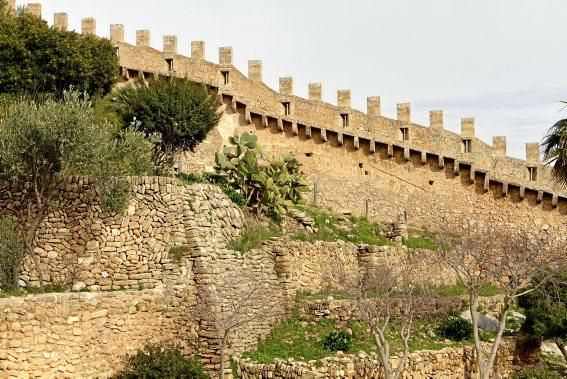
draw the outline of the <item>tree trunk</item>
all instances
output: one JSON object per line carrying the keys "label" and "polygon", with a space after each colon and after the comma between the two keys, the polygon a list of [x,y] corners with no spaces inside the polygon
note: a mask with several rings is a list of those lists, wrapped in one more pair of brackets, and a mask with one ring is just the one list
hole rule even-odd
{"label": "tree trunk", "polygon": [[558,339],[556,341],[556,345],[557,345],[561,352],[564,357],[564,358],[567,362],[567,347],[564,342],[563,342]]}
{"label": "tree trunk", "polygon": [[474,348],[476,353],[476,358],[479,375],[480,379],[489,379],[489,370],[487,370],[482,350],[481,339],[480,341],[478,322],[478,316],[476,313],[478,306],[478,294],[474,293],[470,293],[469,300],[469,309],[471,313],[471,318],[473,329],[474,344]]}
{"label": "tree trunk", "polygon": [[43,271],[41,267],[39,259],[34,250],[33,242],[35,235],[36,230],[43,219],[45,213],[46,207],[41,207],[37,212],[28,229],[23,234],[23,238],[26,249],[32,258],[36,270],[38,274],[41,290],[44,286],[44,282]]}
{"label": "tree trunk", "polygon": [[226,354],[225,349],[226,351],[226,344],[228,335],[226,332],[225,334],[221,340],[220,349],[220,371],[219,375],[220,379],[224,379],[225,377],[225,360]]}
{"label": "tree trunk", "polygon": [[491,372],[495,362],[498,351],[502,341],[502,336],[505,329],[506,319],[508,312],[510,306],[506,300],[505,305],[500,317],[499,330],[498,328],[497,334],[491,348],[491,352],[489,357],[486,363],[486,368],[487,374]]}
{"label": "tree trunk", "polygon": [[380,355],[380,359],[383,366],[384,379],[392,379],[392,371],[390,363],[390,359],[389,348],[383,346],[380,340],[381,337],[375,332],[374,333],[375,343],[379,351]]}

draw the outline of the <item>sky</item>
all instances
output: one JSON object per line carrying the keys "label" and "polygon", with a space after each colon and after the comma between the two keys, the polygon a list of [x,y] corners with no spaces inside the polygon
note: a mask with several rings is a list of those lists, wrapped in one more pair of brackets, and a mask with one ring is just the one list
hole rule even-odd
{"label": "sky", "polygon": [[[307,97],[308,82],[322,82],[324,100],[336,105],[337,89],[352,89],[352,107],[366,111],[366,96],[381,96],[382,115],[396,119],[396,103],[408,102],[412,103],[412,121],[429,126],[429,109],[444,109],[446,130],[460,132],[460,117],[475,117],[477,136],[489,144],[494,136],[507,135],[509,155],[525,159],[525,143],[540,141],[548,128],[567,114],[559,100],[567,100],[567,21],[567,0],[217,0],[33,0],[43,3],[43,18],[52,24],[54,12],[68,12],[70,28],[80,31],[80,18],[96,17],[98,36],[109,36],[109,24],[125,24],[126,41],[135,44],[135,29],[150,29],[153,48],[162,49],[162,35],[174,34],[178,36],[178,49],[181,54],[189,55],[191,40],[205,40],[207,59],[218,63],[218,46],[233,46],[234,65],[246,75],[248,59],[262,59],[264,82],[277,91],[279,76],[293,76],[295,95]],[[17,0],[18,6],[27,3]]]}

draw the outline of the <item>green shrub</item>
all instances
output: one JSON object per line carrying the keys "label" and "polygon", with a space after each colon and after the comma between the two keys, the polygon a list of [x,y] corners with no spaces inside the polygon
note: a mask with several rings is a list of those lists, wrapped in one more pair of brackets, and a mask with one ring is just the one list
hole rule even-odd
{"label": "green shrub", "polygon": [[173,345],[164,345],[157,343],[147,343],[143,350],[138,350],[136,354],[125,359],[125,367],[118,377],[123,378],[142,378],[149,379],[166,378],[170,379],[179,378],[202,379],[209,377],[204,373],[200,363],[194,358],[190,358],[183,356],[181,349],[177,346]]}
{"label": "green shrub", "polygon": [[181,261],[185,253],[189,252],[190,250],[189,246],[185,245],[181,245],[181,246],[170,247],[169,253],[171,257],[174,261],[179,262]]}
{"label": "green shrub", "polygon": [[216,163],[214,180],[218,183],[225,183],[242,195],[247,201],[247,205],[257,212],[278,220],[286,214],[289,207],[305,203],[301,193],[308,191],[308,186],[303,174],[300,170],[301,164],[290,154],[278,159],[266,155],[257,141],[257,136],[249,133],[243,133],[242,136],[229,137],[230,146],[224,148],[222,152],[217,153],[215,157]]}
{"label": "green shrub", "polygon": [[4,216],[0,218],[0,290],[4,292],[15,290],[18,286],[19,272],[24,250],[22,241],[17,231],[16,226],[8,216]]}
{"label": "green shrub", "polygon": [[131,184],[124,178],[118,178],[110,177],[105,180],[106,185],[100,186],[101,196],[101,209],[106,212],[122,213],[131,194],[132,188]]}
{"label": "green shrub", "polygon": [[231,241],[226,245],[228,249],[241,252],[245,252],[258,247],[265,241],[272,237],[276,237],[281,235],[281,231],[274,225],[265,226],[256,222],[249,222],[249,223],[241,236]]}
{"label": "green shrub", "polygon": [[558,271],[553,273],[552,277],[547,280],[542,282],[542,278],[535,278],[531,284],[532,291],[519,298],[519,306],[525,309],[526,318],[522,328],[525,332],[539,336],[544,339],[554,339],[563,344],[567,344],[567,271]]}
{"label": "green shrub", "polygon": [[137,129],[149,135],[157,134],[160,138],[160,142],[156,144],[154,159],[157,167],[167,170],[172,166],[174,153],[182,151],[193,150],[198,143],[205,139],[209,131],[216,126],[220,118],[217,110],[216,95],[201,85],[193,83],[185,79],[170,77],[172,78],[157,78],[148,84],[141,82],[129,85],[120,90],[116,95],[116,108],[125,125],[135,124]]}
{"label": "green shrub", "polygon": [[445,338],[455,341],[460,341],[467,340],[472,338],[472,325],[470,321],[466,320],[456,317],[451,317],[443,322],[436,330],[437,334]]}
{"label": "green shrub", "polygon": [[184,184],[189,185],[201,183],[208,183],[206,176],[202,175],[202,174],[190,172],[191,173],[181,173],[177,174],[177,178],[181,180]]}
{"label": "green shrub", "polygon": [[516,373],[513,378],[516,379],[559,379],[563,377],[556,371],[551,370],[546,367],[532,367],[534,368],[529,368],[521,370],[521,371]]}
{"label": "green shrub", "polygon": [[118,59],[114,48],[110,40],[88,35],[82,35],[72,31],[62,31],[48,25],[44,20],[22,12],[13,17],[0,12],[0,79],[0,93],[13,93],[26,94],[49,93],[58,96],[70,88],[93,95],[103,95],[110,92],[118,77]]}
{"label": "green shrub", "polygon": [[352,340],[352,336],[343,331],[337,330],[329,333],[322,339],[322,343],[325,348],[333,352],[340,351],[346,352],[350,349]]}
{"label": "green shrub", "polygon": [[239,192],[229,185],[227,184],[218,184],[221,189],[230,200],[241,209],[245,207],[247,204],[247,200],[245,196]]}

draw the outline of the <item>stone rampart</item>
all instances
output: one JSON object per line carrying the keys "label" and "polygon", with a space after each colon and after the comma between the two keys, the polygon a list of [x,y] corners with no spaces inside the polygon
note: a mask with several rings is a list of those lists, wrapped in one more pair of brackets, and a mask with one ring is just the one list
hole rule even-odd
{"label": "stone rampart", "polygon": [[[367,114],[350,108],[350,91],[341,91],[337,94],[338,107],[316,99],[308,100],[293,95],[293,78],[282,78],[280,92],[272,90],[262,82],[261,63],[250,61],[248,78],[237,70],[223,52],[227,48],[221,48],[219,64],[208,62],[199,54],[197,58],[191,58],[169,51],[164,53],[145,46],[134,46],[126,43],[121,39],[115,39],[125,80],[148,78],[157,75],[176,75],[186,77],[194,81],[204,83],[218,90],[221,97],[228,99],[235,107],[242,106],[248,118],[256,116],[267,126],[274,124],[281,130],[288,129],[307,133],[317,131],[331,135],[347,147],[364,148],[373,153],[375,144],[394,145],[402,149],[449,160],[455,160],[474,167],[477,172],[487,174],[488,180],[512,183],[516,186],[542,190],[550,195],[567,196],[564,187],[557,187],[549,178],[549,170],[540,163],[538,147],[531,143],[526,146],[527,161],[506,157],[505,139],[496,136],[495,148],[475,138],[474,118],[462,118],[461,134],[456,134],[443,129],[442,112],[436,111],[432,113],[432,127],[425,127],[411,122],[409,105],[399,103],[401,111],[397,121],[381,116],[376,106],[376,97],[369,98]],[[529,170],[536,167],[537,175],[530,177]],[[173,61],[173,66],[168,63]]]}
{"label": "stone rampart", "polygon": [[[319,83],[311,83],[309,100],[293,95],[293,77],[281,78],[279,91],[272,90],[262,82],[262,61],[249,61],[248,77],[234,67],[232,60],[233,53],[230,47],[220,47],[218,64],[207,61],[204,52],[204,41],[192,41],[190,58],[179,54],[176,36],[163,36],[163,52],[150,47],[150,30],[137,31],[136,46],[124,42],[124,25],[111,25],[111,38],[117,49],[121,67],[121,75],[124,81],[141,79],[149,80],[157,75],[176,75],[204,84],[218,91],[220,98],[231,102],[235,109],[239,106],[243,108],[247,120],[251,120],[255,114],[265,126],[275,125],[281,131],[288,130],[301,135],[321,134],[323,141],[335,141],[346,150],[363,150],[371,154],[376,154],[376,145],[383,146],[389,151],[400,149],[406,157],[417,153],[424,162],[430,158],[440,161],[457,162],[455,171],[459,172],[459,164],[472,168],[489,188],[491,182],[503,185],[505,192],[513,188],[519,190],[523,199],[525,192],[535,192],[539,203],[548,197],[553,206],[567,202],[567,192],[564,186],[556,184],[551,178],[549,168],[542,165],[538,143],[526,143],[526,161],[506,156],[506,140],[501,136],[494,137],[492,146],[476,138],[474,118],[464,116],[461,121],[461,134],[455,134],[444,129],[442,110],[430,111],[430,127],[422,126],[411,122],[411,104],[400,102],[396,120],[381,116],[379,96],[369,96],[366,114],[351,108],[351,90],[342,90],[337,92],[337,106],[320,101],[323,86]],[[85,17],[82,32],[86,34],[96,34],[96,20]],[[29,4],[28,12],[41,18],[41,4]],[[54,20],[58,28],[65,29],[64,14],[58,13]]]}
{"label": "stone rampart", "polygon": [[407,154],[403,148],[376,145],[376,154],[370,154],[363,149],[341,147],[327,135],[327,142],[323,141],[321,133],[312,131],[310,137],[303,132],[296,136],[290,131],[281,133],[275,127],[267,128],[258,123],[247,124],[242,119],[242,125],[236,130],[241,133],[246,131],[257,134],[261,143],[275,156],[291,153],[303,164],[302,171],[306,174],[308,182],[316,185],[318,206],[332,209],[338,212],[346,211],[364,215],[367,201],[369,218],[384,221],[395,221],[401,212],[405,212],[409,223],[419,227],[426,226],[434,230],[442,228],[457,230],[485,222],[521,228],[535,235],[542,233],[560,236],[566,235],[567,202],[559,201],[555,197],[506,183],[487,180],[473,167],[451,160],[440,161],[437,157],[427,155],[425,161],[419,153],[412,151]]}

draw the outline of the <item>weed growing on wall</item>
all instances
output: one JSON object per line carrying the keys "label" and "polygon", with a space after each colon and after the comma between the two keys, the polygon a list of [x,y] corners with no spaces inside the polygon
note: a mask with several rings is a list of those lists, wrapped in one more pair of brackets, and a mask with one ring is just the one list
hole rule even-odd
{"label": "weed growing on wall", "polygon": [[172,259],[176,262],[180,262],[183,258],[185,253],[189,252],[190,250],[189,246],[185,245],[181,245],[179,246],[171,247],[169,251],[169,254]]}
{"label": "weed growing on wall", "polygon": [[243,234],[237,238],[231,241],[227,244],[227,248],[234,251],[245,252],[260,247],[263,241],[265,241],[272,237],[281,236],[282,233],[276,225],[269,225],[265,226],[258,222],[250,221],[249,222]]}

